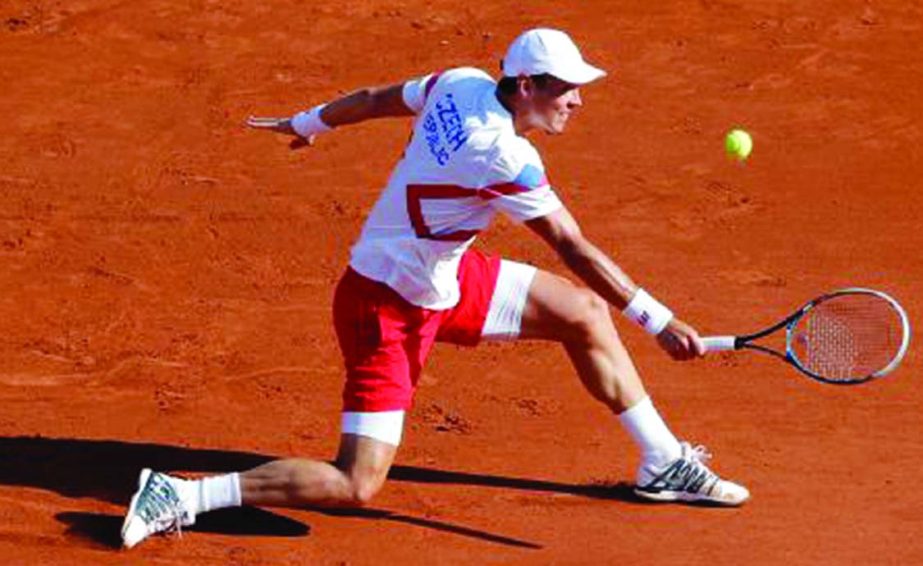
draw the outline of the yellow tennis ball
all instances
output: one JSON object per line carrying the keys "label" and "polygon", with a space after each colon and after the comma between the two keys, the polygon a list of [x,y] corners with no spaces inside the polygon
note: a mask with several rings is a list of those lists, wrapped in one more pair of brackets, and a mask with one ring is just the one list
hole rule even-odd
{"label": "yellow tennis ball", "polygon": [[730,156],[742,161],[746,159],[752,151],[753,143],[751,136],[747,132],[742,129],[733,129],[726,135],[725,142],[725,149]]}

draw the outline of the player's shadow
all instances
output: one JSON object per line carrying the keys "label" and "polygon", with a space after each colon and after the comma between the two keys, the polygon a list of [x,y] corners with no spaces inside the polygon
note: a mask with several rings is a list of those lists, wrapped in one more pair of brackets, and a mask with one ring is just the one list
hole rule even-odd
{"label": "player's shadow", "polygon": [[[72,498],[88,497],[124,505],[136,487],[138,473],[145,467],[157,470],[217,473],[246,470],[279,457],[250,452],[193,448],[157,444],[85,439],[62,439],[37,437],[0,437],[0,484],[44,488]],[[418,483],[467,485],[575,495],[598,499],[637,501],[628,485],[623,483],[608,484],[602,483],[577,484],[403,465],[394,465],[389,475],[390,480]]]}
{"label": "player's shadow", "polygon": [[467,485],[573,495],[597,499],[616,500],[632,503],[643,503],[634,493],[632,486],[625,482],[600,482],[577,484],[466,472],[460,472],[412,466],[394,465],[388,479],[420,483]]}
{"label": "player's shadow", "polygon": [[[146,466],[158,470],[216,473],[245,470],[273,460],[275,456],[239,451],[202,449],[156,444],[84,439],[65,439],[38,437],[0,437],[0,485],[26,486],[49,490],[73,498],[90,498],[125,505],[135,489],[139,471]],[[464,485],[566,494],[599,499],[637,501],[626,484],[576,484],[475,473],[442,470],[425,467],[396,465],[392,468],[389,479],[418,483]],[[303,536],[309,533],[309,527],[293,519],[268,511],[244,508],[203,515],[193,529],[237,535]],[[376,509],[337,511],[315,509],[320,513],[351,516],[410,524],[502,544],[531,548],[538,548],[536,544],[454,524]],[[121,518],[103,514],[81,513],[61,513],[56,518],[69,525],[68,532],[104,546],[117,546]]]}
{"label": "player's shadow", "polygon": [[[310,532],[310,527],[296,520],[266,510],[248,507],[215,511],[198,517],[195,525],[183,530],[239,536],[260,536],[293,537],[305,536]],[[90,542],[94,545],[114,549],[121,547],[120,529],[124,518],[119,515],[83,512],[61,512],[56,515],[56,519],[68,525],[67,534]]]}

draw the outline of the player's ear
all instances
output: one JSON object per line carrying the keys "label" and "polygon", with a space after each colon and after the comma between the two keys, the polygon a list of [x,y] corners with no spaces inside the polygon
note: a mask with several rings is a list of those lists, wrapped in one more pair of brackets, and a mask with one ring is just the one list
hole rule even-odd
{"label": "player's ear", "polygon": [[535,85],[531,77],[524,75],[519,75],[517,78],[517,91],[521,98],[526,99],[530,99],[533,95],[535,91]]}

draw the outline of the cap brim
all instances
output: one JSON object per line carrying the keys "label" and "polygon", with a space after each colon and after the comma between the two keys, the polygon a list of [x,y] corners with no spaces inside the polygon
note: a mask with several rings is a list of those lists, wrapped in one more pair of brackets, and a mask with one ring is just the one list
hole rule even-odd
{"label": "cap brim", "polygon": [[601,69],[585,63],[581,65],[570,67],[557,72],[551,73],[556,77],[566,82],[576,85],[583,85],[604,77],[607,73]]}

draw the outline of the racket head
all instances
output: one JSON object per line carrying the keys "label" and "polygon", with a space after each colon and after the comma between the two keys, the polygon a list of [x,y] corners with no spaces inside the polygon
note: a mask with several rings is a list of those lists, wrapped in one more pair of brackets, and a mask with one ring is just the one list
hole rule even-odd
{"label": "racket head", "polygon": [[902,306],[894,299],[881,291],[856,287],[843,289],[824,295],[810,302],[787,324],[786,341],[786,356],[796,368],[813,378],[826,383],[844,385],[861,383],[887,375],[900,364],[909,346],[911,330],[908,316]]}

